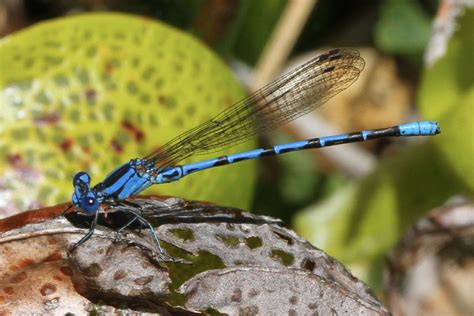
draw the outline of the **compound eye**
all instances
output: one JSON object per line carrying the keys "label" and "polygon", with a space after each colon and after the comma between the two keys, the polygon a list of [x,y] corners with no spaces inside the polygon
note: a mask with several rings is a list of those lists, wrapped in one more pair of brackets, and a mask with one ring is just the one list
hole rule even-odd
{"label": "compound eye", "polygon": [[73,179],[73,183],[74,185],[78,185],[80,183],[84,183],[88,185],[90,184],[90,177],[86,172],[82,171],[77,173],[76,173]]}
{"label": "compound eye", "polygon": [[81,208],[87,213],[95,213],[98,209],[100,205],[95,197],[87,196],[83,198],[81,202]]}

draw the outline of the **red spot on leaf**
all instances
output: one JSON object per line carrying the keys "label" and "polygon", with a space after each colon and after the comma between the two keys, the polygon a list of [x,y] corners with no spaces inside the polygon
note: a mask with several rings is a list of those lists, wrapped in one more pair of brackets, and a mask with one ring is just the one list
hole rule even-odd
{"label": "red spot on leaf", "polygon": [[24,259],[22,260],[18,263],[18,265],[19,269],[23,269],[34,264],[36,262],[30,259]]}
{"label": "red spot on leaf", "polygon": [[59,282],[61,282],[63,280],[60,276],[56,275],[52,277],[54,278],[53,279]]}
{"label": "red spot on leaf", "polygon": [[160,95],[157,97],[157,102],[161,105],[165,104],[166,100],[166,98],[164,96]]}
{"label": "red spot on leaf", "polygon": [[107,62],[104,66],[104,72],[108,74],[109,74],[113,71],[114,67],[112,63],[111,62]]}
{"label": "red spot on leaf", "polygon": [[34,118],[34,122],[39,125],[52,125],[56,124],[59,120],[60,118],[58,113],[56,112],[52,112],[54,113],[49,113],[42,116],[41,116]]}
{"label": "red spot on leaf", "polygon": [[21,272],[12,277],[11,282],[12,283],[20,283],[26,280],[28,276],[27,276],[26,272]]}
{"label": "red spot on leaf", "polygon": [[41,261],[46,262],[50,262],[57,261],[62,259],[61,253],[58,251],[56,251],[48,256],[43,260]]}
{"label": "red spot on leaf", "polygon": [[21,155],[19,154],[7,154],[6,157],[6,161],[11,165],[14,167],[20,167],[22,164],[23,166],[23,160]]}
{"label": "red spot on leaf", "polygon": [[111,145],[113,149],[116,153],[121,153],[123,152],[123,148],[121,144],[115,139],[112,139],[110,142]]}
{"label": "red spot on leaf", "polygon": [[122,126],[127,132],[132,133],[135,139],[135,140],[139,142],[143,140],[144,137],[144,133],[137,127],[130,122],[126,120],[122,121]]}
{"label": "red spot on leaf", "polygon": [[62,273],[67,276],[72,276],[72,272],[71,268],[67,267],[68,266],[64,266],[60,268],[61,273]]}
{"label": "red spot on leaf", "polygon": [[87,99],[87,100],[92,101],[94,101],[95,100],[97,96],[97,92],[96,90],[92,88],[89,88],[85,90],[85,95]]}
{"label": "red spot on leaf", "polygon": [[66,153],[67,152],[70,150],[73,143],[74,142],[70,139],[65,139],[64,141],[59,144],[60,149],[64,152]]}
{"label": "red spot on leaf", "polygon": [[4,289],[4,293],[9,294],[7,295],[12,295],[14,292],[14,288],[12,287],[5,287]]}

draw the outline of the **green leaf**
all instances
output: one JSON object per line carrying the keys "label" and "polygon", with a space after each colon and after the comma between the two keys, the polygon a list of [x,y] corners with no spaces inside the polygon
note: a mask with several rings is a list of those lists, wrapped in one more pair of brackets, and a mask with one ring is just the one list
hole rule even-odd
{"label": "green leaf", "polygon": [[257,1],[245,0],[241,2],[244,9],[240,14],[239,25],[237,36],[237,40],[235,44],[235,55],[249,64],[255,64],[275,26],[280,14],[287,2],[282,0],[261,0]]}
{"label": "green leaf", "polygon": [[[120,14],[89,14],[53,20],[33,26],[0,41],[0,102],[2,109],[0,113],[0,182],[9,184],[1,206],[20,209],[36,203],[46,205],[71,200],[73,173],[83,170],[90,172],[94,184],[102,180],[112,170],[133,158],[144,156],[179,134],[210,118],[244,96],[244,92],[225,64],[196,39],[167,25],[142,17]],[[185,178],[177,183],[155,186],[144,193],[173,195],[245,208],[249,207],[254,183],[254,163],[248,162],[236,166],[205,171]],[[253,143],[228,149],[234,151],[255,147]],[[205,159],[211,156],[200,156]]]}
{"label": "green leaf", "polygon": [[449,112],[458,106],[458,101],[466,96],[474,85],[474,73],[472,65],[472,56],[474,56],[474,38],[472,31],[474,28],[474,10],[465,10],[463,15],[456,21],[454,27],[456,31],[450,39],[448,45],[446,53],[429,68],[424,71],[422,78],[418,95],[418,103],[420,110],[425,117],[429,117],[434,119],[449,115]]}
{"label": "green leaf", "polygon": [[433,66],[424,72],[418,95],[418,103],[424,116],[431,119],[439,119],[442,124],[442,135],[435,143],[441,153],[455,173],[474,191],[474,143],[472,139],[474,135],[474,73],[472,65],[472,56],[474,56],[474,38],[471,33],[474,28],[474,9],[465,11],[456,24],[456,31],[451,38],[446,53]]}
{"label": "green leaf", "polygon": [[456,107],[452,110],[440,120],[442,128],[442,135],[436,140],[435,144],[445,160],[458,179],[462,179],[469,188],[468,192],[474,192],[474,142],[472,139],[474,136],[474,85],[470,90],[466,91],[465,95],[457,100]]}
{"label": "green leaf", "polygon": [[381,7],[381,15],[375,30],[375,42],[378,47],[387,52],[398,54],[406,54],[413,55],[422,53],[428,41],[431,30],[430,19],[422,10],[417,1],[405,0],[386,0]]}

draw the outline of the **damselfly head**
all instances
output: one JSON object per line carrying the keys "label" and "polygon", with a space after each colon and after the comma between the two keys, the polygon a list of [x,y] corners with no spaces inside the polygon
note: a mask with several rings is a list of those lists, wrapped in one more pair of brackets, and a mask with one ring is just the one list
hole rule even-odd
{"label": "damselfly head", "polygon": [[78,172],[74,177],[73,182],[74,188],[74,192],[72,196],[72,201],[75,206],[83,211],[88,214],[94,214],[98,209],[100,205],[95,193],[90,187],[90,183],[91,177],[85,172]]}

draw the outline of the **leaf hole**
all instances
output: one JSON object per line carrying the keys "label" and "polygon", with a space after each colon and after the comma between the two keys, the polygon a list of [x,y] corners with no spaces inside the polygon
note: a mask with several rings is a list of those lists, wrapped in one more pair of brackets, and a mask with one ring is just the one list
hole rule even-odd
{"label": "leaf hole", "polygon": [[250,236],[252,237],[245,238],[245,242],[248,248],[253,249],[255,249],[261,247],[263,244],[262,240],[260,237],[256,236]]}
{"label": "leaf hole", "polygon": [[193,231],[189,229],[185,228],[176,228],[174,229],[169,229],[168,231],[174,236],[180,239],[185,242],[194,241],[194,238]]}
{"label": "leaf hole", "polygon": [[314,269],[316,265],[314,261],[310,259],[306,258],[302,261],[301,266],[302,268],[308,271],[312,272]]}
{"label": "leaf hole", "polygon": [[272,249],[270,255],[272,258],[277,259],[281,261],[283,265],[288,266],[292,265],[294,261],[294,257],[292,254],[279,249]]}
{"label": "leaf hole", "polygon": [[230,235],[218,234],[216,235],[216,239],[221,241],[227,246],[233,248],[237,247],[240,243],[240,241],[238,237]]}

